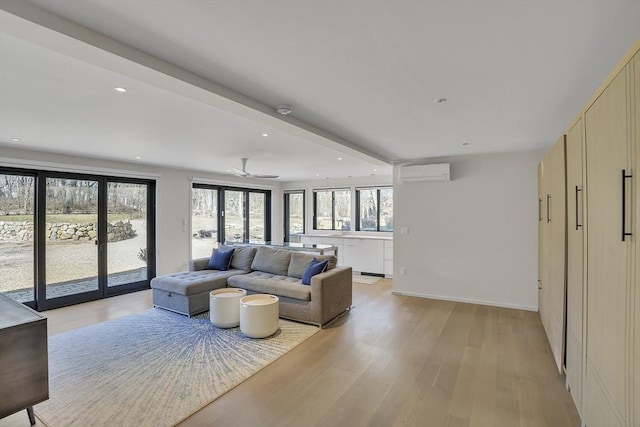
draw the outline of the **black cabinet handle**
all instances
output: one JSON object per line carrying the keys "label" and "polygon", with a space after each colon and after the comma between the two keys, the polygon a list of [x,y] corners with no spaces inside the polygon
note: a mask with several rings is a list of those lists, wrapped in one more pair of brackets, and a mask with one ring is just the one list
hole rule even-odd
{"label": "black cabinet handle", "polygon": [[551,195],[549,194],[546,195],[547,199],[547,223],[550,223],[551,221],[550,215],[550,211]]}
{"label": "black cabinet handle", "polygon": [[583,225],[579,224],[579,216],[578,212],[579,206],[578,197],[578,193],[582,191],[578,186],[575,186],[575,229],[578,230]]}
{"label": "black cabinet handle", "polygon": [[622,235],[622,241],[625,241],[626,236],[632,236],[632,233],[626,232],[626,179],[634,177],[631,175],[627,175],[625,170],[623,168],[621,178],[622,176]]}

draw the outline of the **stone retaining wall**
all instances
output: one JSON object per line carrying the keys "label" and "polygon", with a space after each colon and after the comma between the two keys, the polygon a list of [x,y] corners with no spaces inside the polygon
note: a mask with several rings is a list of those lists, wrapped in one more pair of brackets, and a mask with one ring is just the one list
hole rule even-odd
{"label": "stone retaining wall", "polygon": [[[96,240],[97,236],[97,232],[95,223],[46,223],[46,234],[50,241],[64,241],[68,240],[85,241]],[[24,242],[33,241],[33,234],[34,226],[33,222],[20,222],[0,221],[0,242]],[[107,223],[107,232],[108,242],[112,242],[130,239],[138,235],[129,221],[118,221],[113,223]]]}

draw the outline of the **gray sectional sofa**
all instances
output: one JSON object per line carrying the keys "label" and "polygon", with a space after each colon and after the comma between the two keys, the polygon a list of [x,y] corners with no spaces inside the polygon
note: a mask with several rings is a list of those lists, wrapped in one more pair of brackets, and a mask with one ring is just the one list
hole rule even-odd
{"label": "gray sectional sofa", "polygon": [[[280,317],[322,326],[351,308],[352,300],[352,267],[336,266],[336,257],[332,255],[320,256],[268,247],[232,246],[235,250],[228,271],[206,270],[209,258],[196,259],[191,262],[189,271],[170,274],[156,277],[151,282],[154,306],[178,312],[189,316],[209,310],[209,294],[212,290],[225,287],[233,287],[245,289],[248,294],[263,293],[279,296]],[[314,257],[320,261],[328,260],[327,270],[311,278],[310,285],[303,285],[301,279],[308,264]],[[221,245],[220,249],[225,250],[232,248]]]}

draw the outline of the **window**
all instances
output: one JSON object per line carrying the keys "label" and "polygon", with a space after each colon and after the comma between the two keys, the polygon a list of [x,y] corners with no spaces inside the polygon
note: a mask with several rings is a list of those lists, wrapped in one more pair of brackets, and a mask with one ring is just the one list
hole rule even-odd
{"label": "window", "polygon": [[205,257],[211,255],[212,249],[218,245],[218,190],[215,188],[203,188],[194,186],[192,189],[192,210],[191,214],[192,236],[192,258],[198,258]]}
{"label": "window", "polygon": [[192,191],[192,259],[210,256],[213,248],[217,248],[220,242],[241,242],[264,243],[271,241],[271,203],[271,192],[267,190],[259,190],[243,188],[224,187],[201,184],[193,184]]}
{"label": "window", "polygon": [[383,188],[362,188],[356,190],[356,200],[357,230],[362,231],[393,231],[393,189],[388,186]]}
{"label": "window", "polygon": [[148,288],[150,279],[155,276],[155,182],[151,180],[60,172],[3,168],[0,172],[0,223],[3,229],[0,235],[0,291],[39,310],[45,310]]}
{"label": "window", "polygon": [[351,230],[351,192],[347,189],[339,190],[320,190],[314,191],[314,229],[319,230],[340,230],[347,231]]}
{"label": "window", "polygon": [[299,235],[305,233],[305,193],[302,191],[293,191],[285,192],[284,197],[284,203],[285,219],[284,230],[285,234],[284,239],[285,242],[299,242]]}

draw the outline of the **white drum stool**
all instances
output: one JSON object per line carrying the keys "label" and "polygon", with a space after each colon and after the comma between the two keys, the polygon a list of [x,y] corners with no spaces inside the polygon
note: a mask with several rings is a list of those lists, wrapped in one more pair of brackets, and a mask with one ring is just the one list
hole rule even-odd
{"label": "white drum stool", "polygon": [[256,294],[241,298],[240,303],[240,329],[243,334],[251,338],[263,338],[274,334],[278,330],[279,307],[279,299],[277,296],[264,294]]}
{"label": "white drum stool", "polygon": [[237,288],[222,288],[210,292],[210,319],[214,326],[221,328],[228,328],[237,327],[240,323],[240,301],[242,297],[246,296],[246,290]]}

